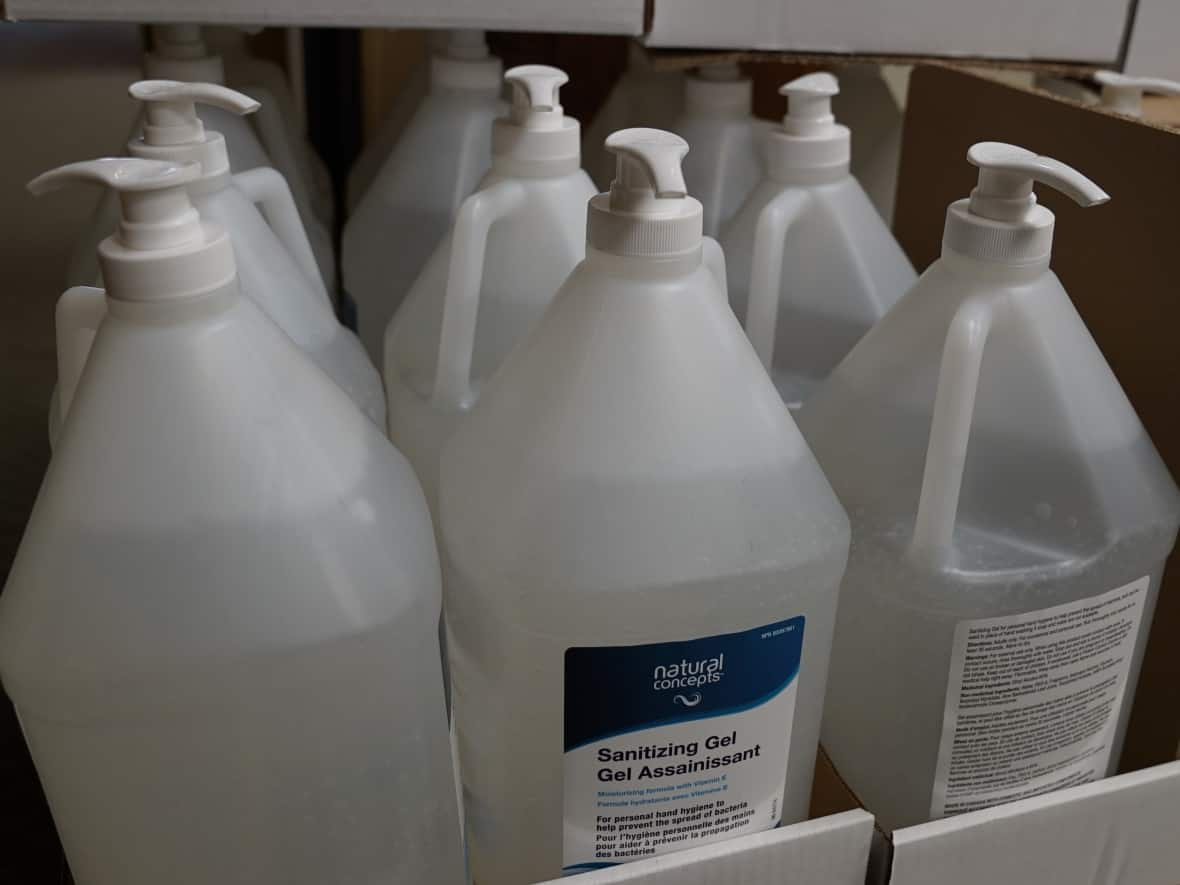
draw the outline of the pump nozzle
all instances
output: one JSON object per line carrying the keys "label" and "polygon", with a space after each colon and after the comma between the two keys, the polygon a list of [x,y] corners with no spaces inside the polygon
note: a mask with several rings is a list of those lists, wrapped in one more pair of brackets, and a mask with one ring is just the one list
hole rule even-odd
{"label": "pump nozzle", "polygon": [[978,182],[970,197],[969,210],[972,214],[999,221],[1022,222],[1036,203],[1033,187],[1034,182],[1050,185],[1083,206],[1093,206],[1107,201],[1110,197],[1098,185],[1071,167],[1052,158],[1041,156],[1020,147],[998,142],[980,142],[969,148],[967,160],[980,169]]}
{"label": "pump nozzle", "polygon": [[196,164],[177,165],[172,163],[134,158],[103,158],[68,164],[42,174],[26,185],[32,194],[39,196],[74,183],[98,183],[117,190],[121,205],[121,219],[117,236],[125,247],[141,250],[164,249],[200,241],[202,236],[199,217],[189,198],[186,185],[199,177],[200,169]]}
{"label": "pump nozzle", "polygon": [[680,163],[690,150],[687,142],[679,136],[662,130],[645,128],[632,128],[614,132],[605,141],[605,148],[617,157],[616,177],[611,186],[611,208],[641,213],[645,206],[650,207],[652,199],[681,199],[688,194]]}
{"label": "pump nozzle", "polygon": [[700,202],[688,195],[681,164],[689,149],[687,142],[674,133],[648,128],[632,128],[614,132],[605,140],[605,148],[617,158],[616,175],[608,193],[595,196],[590,203],[587,237],[589,244],[597,249],[615,254],[653,257],[684,254],[700,246],[702,239],[703,214]]}
{"label": "pump nozzle", "polygon": [[32,179],[26,187],[36,196],[76,183],[97,183],[116,190],[120,203],[120,219],[115,234],[103,241],[98,248],[101,270],[111,297],[138,300],[185,296],[211,291],[233,281],[235,270],[232,248],[224,231],[211,225],[204,225],[189,198],[188,186],[202,175],[197,163],[182,164],[142,158],[105,158],[66,164]]}
{"label": "pump nozzle", "polygon": [[164,146],[204,142],[205,130],[195,108],[198,103],[217,107],[241,115],[255,112],[260,106],[259,102],[241,93],[217,84],[185,82],[170,80],[147,80],[133,83],[128,91],[132,97],[145,103],[145,121],[143,141],[150,146]]}
{"label": "pump nozzle", "polygon": [[1159,78],[1131,76],[1112,71],[1099,71],[1093,75],[1093,80],[1101,86],[1101,102],[1103,106],[1120,113],[1135,117],[1142,117],[1142,97],[1144,92],[1168,95],[1180,95],[1180,82]]}
{"label": "pump nozzle", "polygon": [[813,135],[824,134],[830,131],[836,121],[831,110],[831,99],[839,93],[839,85],[835,76],[826,72],[804,75],[779,87],[778,93],[788,98],[788,108],[782,124],[784,132],[794,135]]}
{"label": "pump nozzle", "polygon": [[505,72],[504,78],[512,87],[513,100],[511,118],[517,125],[534,130],[548,130],[560,128],[563,118],[563,109],[559,102],[559,90],[569,79],[565,72],[557,68],[544,65],[524,65],[511,68]]}
{"label": "pump nozzle", "polygon": [[943,241],[944,250],[977,259],[1012,265],[1030,265],[1048,261],[1051,251],[1055,219],[1052,212],[1038,204],[1033,189],[1034,182],[1054,187],[1084,207],[1106,202],[1110,197],[1092,181],[1070,166],[1019,147],[999,142],[979,142],[968,149],[967,160],[979,169],[978,183],[968,198],[954,202],[948,208]]}

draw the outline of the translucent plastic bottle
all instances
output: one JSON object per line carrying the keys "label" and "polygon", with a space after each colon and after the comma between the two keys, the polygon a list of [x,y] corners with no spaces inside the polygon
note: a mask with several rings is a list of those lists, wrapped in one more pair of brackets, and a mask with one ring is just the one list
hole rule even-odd
{"label": "translucent plastic bottle", "polygon": [[500,98],[502,67],[499,59],[489,55],[481,32],[452,32],[445,52],[430,57],[430,89],[345,226],[342,243],[343,286],[355,305],[359,335],[374,362],[382,368],[384,331],[426,263],[447,232],[462,201],[474,190],[489,166],[493,120],[507,110]]}
{"label": "translucent plastic bottle", "polygon": [[981,142],[967,156],[980,169],[978,187],[948,208],[942,255],[798,412],[799,424],[852,518],[852,547],[840,605],[822,740],[842,774],[886,827],[895,828],[1103,777],[1117,762],[1165,559],[1173,547],[1180,515],[1178,491],[1120,386],[1049,265],[1054,215],[1035,201],[1033,181],[1051,185],[1086,206],[1107,199],[1097,186],[1066,165],[1008,145]]}
{"label": "translucent plastic bottle", "polygon": [[[453,699],[472,876],[482,885],[532,882],[767,829],[803,819],[807,812],[837,592],[847,553],[848,520],[727,305],[714,242],[701,238],[701,204],[687,195],[679,164],[688,146],[672,133],[634,128],[613,134],[607,145],[620,156],[616,181],[590,203],[587,252],[531,334],[515,350],[443,453],[440,512]],[[630,815],[669,816],[706,802],[713,814],[678,841],[652,846],[653,825],[608,828]]]}
{"label": "translucent plastic bottle", "polygon": [[562,70],[529,64],[509,70],[504,77],[513,87],[514,103],[510,115],[494,122],[491,170],[459,209],[453,228],[436,249],[386,330],[384,369],[391,439],[415,467],[433,511],[437,493],[438,461],[442,445],[478,398],[480,390],[520,339],[532,328],[570,271],[584,257],[587,202],[596,189],[580,166],[579,123],[564,115],[557,91],[568,80]]}
{"label": "translucent plastic bottle", "polygon": [[704,208],[704,231],[707,236],[717,237],[764,175],[762,155],[765,136],[772,125],[752,117],[752,81],[742,75],[736,64],[719,64],[699,68],[684,78],[683,110],[670,127],[693,147],[684,164],[684,175],[690,191],[698,196]]}
{"label": "translucent plastic bottle", "polygon": [[[377,426],[385,430],[385,395],[380,376],[354,334],[338,322],[317,269],[313,252],[284,177],[267,166],[233,174],[223,135],[206,131],[196,107],[215,107],[228,116],[251,113],[259,107],[255,100],[219,85],[170,81],[142,81],[131,86],[130,94],[144,105],[143,135],[127,146],[132,155],[150,159],[201,163],[201,175],[190,188],[192,199],[203,218],[217,223],[231,235],[242,293],[257,304],[288,336],[355,401]],[[77,248],[91,247],[113,231],[117,223],[110,228],[91,228]],[[117,200],[112,190],[103,202],[117,218]],[[50,439],[56,436],[52,409]]]}
{"label": "translucent plastic bottle", "polygon": [[788,406],[798,407],[856,343],[917,279],[913,268],[850,169],[850,131],[833,119],[830,104],[840,87],[831,73],[816,73],[793,80],[778,90],[788,97],[788,111],[780,127],[765,137],[767,173],[723,232],[722,242],[728,261],[730,302]]}
{"label": "translucent plastic bottle", "polygon": [[[67,418],[0,601],[0,677],[16,708],[77,885],[322,885],[327,882],[458,885],[464,881],[436,635],[441,598],[431,522],[412,469],[383,436],[237,287],[233,251],[224,230],[200,221],[187,196],[199,167],[121,158],[63,166],[31,183],[37,193],[76,180],[98,180],[121,192],[123,224],[99,249],[108,291],[82,287],[63,294],[57,312]],[[101,311],[92,348],[88,331]]]}

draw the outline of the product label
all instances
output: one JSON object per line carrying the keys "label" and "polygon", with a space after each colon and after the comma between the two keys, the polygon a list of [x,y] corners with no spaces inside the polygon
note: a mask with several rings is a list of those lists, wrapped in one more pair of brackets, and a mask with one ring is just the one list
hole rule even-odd
{"label": "product label", "polygon": [[1146,577],[1095,597],[1016,616],[962,621],[956,625],[941,742],[931,804],[931,818],[961,813],[1092,781],[1106,774],[1150,580]]}
{"label": "product label", "polygon": [[687,641],[631,646],[569,648],[564,663],[564,874],[578,873],[775,827],[780,819],[805,620],[802,616],[746,631]]}

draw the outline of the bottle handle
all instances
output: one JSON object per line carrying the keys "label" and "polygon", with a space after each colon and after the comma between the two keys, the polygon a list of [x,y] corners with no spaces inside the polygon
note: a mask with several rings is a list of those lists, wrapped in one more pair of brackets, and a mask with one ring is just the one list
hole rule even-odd
{"label": "bottle handle", "polygon": [[950,324],[942,356],[918,508],[909,553],[911,558],[930,568],[941,568],[948,562],[953,543],[953,536],[985,347],[992,323],[992,307],[988,300],[977,297],[965,300],[959,307]]}
{"label": "bottle handle", "polygon": [[467,198],[459,208],[453,229],[432,404],[437,407],[452,410],[462,409],[470,401],[470,376],[480,292],[482,285],[487,241],[492,223],[510,214],[524,203],[524,188],[516,181],[504,180],[478,191]]}
{"label": "bottle handle", "polygon": [[716,239],[705,235],[702,239],[702,256],[703,262],[717,282],[723,296],[728,302],[727,267],[723,249]]}
{"label": "bottle handle", "polygon": [[247,197],[261,209],[268,224],[295,261],[301,271],[315,287],[326,304],[331,306],[331,300],[321,274],[305,228],[290,188],[285,178],[273,168],[263,166],[236,173],[232,176],[233,182]]}
{"label": "bottle handle", "polygon": [[777,330],[783,259],[786,240],[790,228],[801,215],[810,198],[807,192],[796,188],[790,188],[783,191],[763,207],[757,220],[752,252],[750,285],[745,322],[747,335],[767,371],[772,369]]}
{"label": "bottle handle", "polygon": [[55,321],[58,375],[58,409],[63,423],[69,410],[81,375],[86,363],[96,334],[107,314],[105,289],[88,286],[76,286],[65,291],[58,300],[55,312]]}

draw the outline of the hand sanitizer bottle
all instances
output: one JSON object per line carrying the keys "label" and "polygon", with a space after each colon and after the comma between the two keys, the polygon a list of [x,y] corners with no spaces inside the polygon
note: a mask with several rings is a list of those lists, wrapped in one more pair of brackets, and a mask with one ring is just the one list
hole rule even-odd
{"label": "hand sanitizer bottle", "polygon": [[852,550],[842,591],[822,740],[846,780],[887,827],[896,828],[1100,778],[1114,771],[1164,566],[1180,522],[1180,495],[1133,409],[1049,264],[1055,216],[1034,199],[1033,182],[1052,186],[1084,206],[1105,202],[1107,194],[1071,167],[1007,144],[979,143],[967,153],[980,176],[971,196],[948,207],[941,256],[797,413],[800,426],[853,519]]}
{"label": "hand sanitizer bottle", "polygon": [[864,334],[917,279],[911,265],[850,169],[850,131],[835,121],[830,105],[840,86],[830,73],[815,73],[793,80],[778,90],[788,98],[788,110],[781,127],[766,137],[767,178],[760,182],[721,237],[728,265],[731,303],[786,403],[796,409]]}
{"label": "hand sanitizer bottle", "polygon": [[[223,134],[206,130],[196,108],[215,107],[226,114],[243,115],[257,110],[257,101],[220,85],[171,81],[142,81],[131,86],[130,95],[144,104],[144,124],[141,136],[127,145],[132,156],[182,163],[198,162],[202,173],[190,187],[191,198],[203,218],[225,228],[232,240],[242,293],[252,300],[355,401],[378,427],[385,429],[385,396],[380,377],[355,336],[338,322],[317,268],[312,249],[286,181],[276,170],[266,166],[233,173]],[[103,203],[115,220],[109,228],[92,227],[77,248],[91,247],[117,226],[118,206],[113,189]],[[51,440],[56,435],[51,419]]]}
{"label": "hand sanitizer bottle", "polygon": [[342,269],[344,288],[355,306],[359,335],[374,362],[381,367],[385,329],[432,253],[445,236],[462,201],[474,190],[489,166],[493,121],[506,111],[500,96],[503,69],[499,58],[489,55],[482,31],[454,31],[449,35],[444,50],[430,57],[429,91],[390,151],[345,226],[342,241]]}
{"label": "hand sanitizer bottle", "polygon": [[[630,128],[607,139],[619,165],[611,191],[594,197],[589,206],[587,252],[531,334],[519,345],[448,445],[442,463],[441,518],[453,698],[472,875],[482,885],[533,882],[772,828],[806,817],[838,588],[847,552],[848,520],[725,301],[698,201],[688,196],[679,165],[688,145],[668,131]],[[660,841],[664,821],[684,816],[680,839]]]}
{"label": "hand sanitizer bottle", "polygon": [[231,240],[221,228],[201,221],[188,196],[201,167],[134,158],[74,163],[41,176],[29,185],[37,193],[80,180],[117,188],[122,206],[119,229],[99,247],[106,289],[74,288],[61,297],[57,314],[66,420],[0,601],[0,676],[16,710],[78,885],[202,885],[245,881],[270,885],[394,882],[458,885],[464,881],[435,626],[440,612],[439,572],[429,514],[409,465],[351,402],[250,300],[239,295]]}
{"label": "hand sanitizer bottle", "polygon": [[452,230],[439,245],[387,329],[384,366],[391,439],[415,466],[433,511],[436,502],[440,448],[474,403],[481,389],[515,345],[531,329],[573,267],[584,257],[586,204],[596,189],[580,165],[579,122],[564,115],[557,91],[568,79],[564,72],[548,66],[526,64],[504,74],[515,96],[510,114],[494,123],[491,170],[459,210]]}
{"label": "hand sanitizer bottle", "polygon": [[703,205],[705,236],[718,236],[763,176],[762,144],[771,125],[752,116],[752,80],[743,76],[735,63],[702,66],[686,76],[683,111],[670,128],[692,144],[692,150],[685,160],[684,175],[690,191],[698,196]]}

